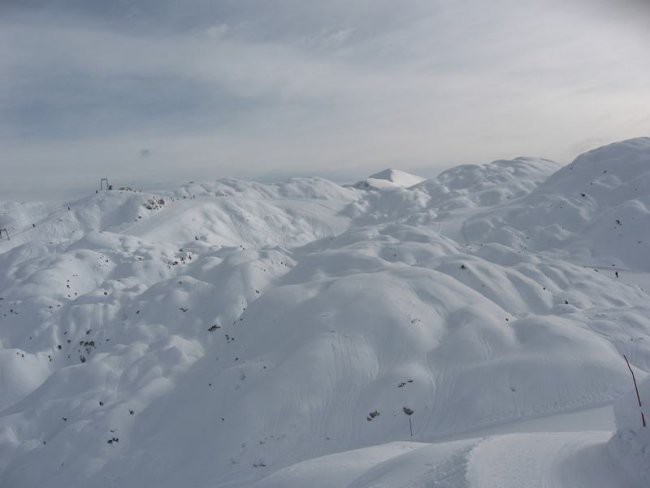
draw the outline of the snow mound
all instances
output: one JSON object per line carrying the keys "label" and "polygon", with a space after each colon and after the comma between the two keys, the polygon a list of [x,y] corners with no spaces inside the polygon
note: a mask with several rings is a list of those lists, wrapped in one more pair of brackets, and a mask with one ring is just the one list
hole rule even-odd
{"label": "snow mound", "polygon": [[360,189],[375,189],[398,188],[409,188],[418,184],[426,179],[400,170],[391,169],[387,169],[370,176],[366,179],[355,184],[354,187]]}
{"label": "snow mound", "polygon": [[426,181],[417,187],[431,195],[430,205],[435,207],[440,212],[468,208],[493,206],[522,197],[531,192],[559,167],[557,163],[546,159],[521,157],[513,160],[500,160],[480,165],[462,165],[445,171],[433,179]]}

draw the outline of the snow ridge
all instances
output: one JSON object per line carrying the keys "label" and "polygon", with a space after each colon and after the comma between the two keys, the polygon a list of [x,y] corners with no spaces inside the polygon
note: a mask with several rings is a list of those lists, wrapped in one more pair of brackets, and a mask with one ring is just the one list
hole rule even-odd
{"label": "snow ridge", "polygon": [[[647,474],[629,475],[634,468],[620,453],[642,452],[646,442],[631,443],[629,431],[620,426],[611,443],[612,431],[557,433],[550,419],[543,432],[520,432],[481,440],[470,438],[479,430],[610,405],[631,387],[620,353],[627,354],[641,382],[650,371],[650,276],[647,262],[650,238],[650,138],[641,138],[590,151],[565,167],[535,157],[456,167],[430,180],[387,169],[350,188],[317,178],[297,178],[274,185],[229,179],[188,184],[163,192],[104,191],[58,207],[0,201],[0,227],[9,229],[11,240],[0,240],[0,486],[197,487],[216,486],[301,486],[336,480],[336,486],[519,486],[526,479],[554,486],[644,486]],[[513,463],[495,462],[517,456],[520,473],[512,473]]]}

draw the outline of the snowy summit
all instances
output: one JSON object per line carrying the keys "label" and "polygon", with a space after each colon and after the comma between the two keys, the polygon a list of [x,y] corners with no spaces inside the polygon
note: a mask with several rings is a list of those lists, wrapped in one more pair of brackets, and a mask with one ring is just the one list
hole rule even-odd
{"label": "snowy summit", "polygon": [[[99,488],[340,487],[403,487],[498,488],[545,487],[641,488],[650,486],[650,427],[643,427],[641,414],[650,419],[650,138],[637,138],[589,151],[565,166],[536,157],[454,167],[429,180],[397,170],[384,170],[349,188],[320,178],[293,178],[283,183],[265,184],[233,179],[185,184],[167,191],[144,192],[125,189],[89,189],[87,197],[59,205],[0,201],[0,486],[13,488],[90,486]],[[631,371],[639,384],[636,397]]]}
{"label": "snowy summit", "polygon": [[426,179],[400,170],[391,169],[387,169],[370,176],[364,180],[356,183],[353,187],[360,189],[373,189],[396,188],[410,188],[425,180]]}

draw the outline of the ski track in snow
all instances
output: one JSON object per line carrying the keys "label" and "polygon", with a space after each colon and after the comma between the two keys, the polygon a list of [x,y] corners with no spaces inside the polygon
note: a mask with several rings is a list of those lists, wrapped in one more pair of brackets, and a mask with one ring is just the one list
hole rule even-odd
{"label": "ski track in snow", "polygon": [[296,178],[274,185],[226,179],[154,193],[112,190],[60,205],[0,202],[0,228],[7,228],[12,240],[0,239],[0,487],[67,486],[128,487],[325,486],[371,487],[649,486],[650,476],[643,468],[650,443],[635,427],[636,412],[613,414],[611,404],[632,386],[621,355],[626,353],[644,386],[650,365],[650,138],[640,138],[593,150],[564,168],[548,160],[528,158],[456,167],[430,180],[389,169],[347,188],[319,178]]}

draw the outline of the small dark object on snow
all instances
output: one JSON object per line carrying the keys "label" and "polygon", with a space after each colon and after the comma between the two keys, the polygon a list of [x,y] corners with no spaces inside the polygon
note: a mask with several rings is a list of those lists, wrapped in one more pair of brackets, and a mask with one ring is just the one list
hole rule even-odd
{"label": "small dark object on snow", "polygon": [[403,412],[407,415],[409,416],[413,414],[414,412],[414,410],[407,407],[403,407]]}
{"label": "small dark object on snow", "polygon": [[130,415],[134,415],[135,411],[134,413],[134,410],[130,409],[129,411]]}
{"label": "small dark object on snow", "polygon": [[376,410],[375,411],[369,412],[369,413],[366,419],[367,421],[371,421],[372,420],[380,415],[380,412]]}

